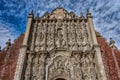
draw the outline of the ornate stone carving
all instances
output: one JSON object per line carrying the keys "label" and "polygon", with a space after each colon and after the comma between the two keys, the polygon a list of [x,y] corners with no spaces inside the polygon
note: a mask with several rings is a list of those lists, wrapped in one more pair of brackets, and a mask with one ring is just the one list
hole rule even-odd
{"label": "ornate stone carving", "polygon": [[54,47],[54,26],[51,24],[50,24],[47,29],[47,49],[48,51],[53,49]]}
{"label": "ornate stone carving", "polygon": [[36,46],[35,50],[38,51],[46,49],[45,48],[44,44],[45,46],[45,26],[44,28],[43,24],[40,23],[38,27],[37,28],[37,35],[35,44]]}
{"label": "ornate stone carving", "polygon": [[111,37],[110,40],[109,44],[111,48],[118,48],[115,46],[115,42]]}
{"label": "ornate stone carving", "polygon": [[64,47],[66,44],[63,31],[61,28],[58,28],[57,31],[57,38],[56,43],[57,47]]}
{"label": "ornate stone carving", "polygon": [[[47,64],[48,66],[48,80],[52,80],[54,77],[62,75],[66,75],[66,77],[69,73],[68,72],[68,66],[67,68],[68,64],[67,66],[68,62],[68,58],[67,60],[66,55],[59,55],[57,52],[56,56],[54,53],[54,57],[52,56],[50,56],[52,57],[47,59],[49,64]],[[65,58],[64,59],[64,57],[65,57]]]}

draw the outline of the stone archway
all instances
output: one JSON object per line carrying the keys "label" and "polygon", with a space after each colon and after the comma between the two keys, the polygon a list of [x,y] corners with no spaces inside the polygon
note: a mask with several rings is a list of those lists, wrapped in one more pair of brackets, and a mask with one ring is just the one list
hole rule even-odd
{"label": "stone archway", "polygon": [[65,80],[67,79],[60,78],[55,79],[58,80]]}

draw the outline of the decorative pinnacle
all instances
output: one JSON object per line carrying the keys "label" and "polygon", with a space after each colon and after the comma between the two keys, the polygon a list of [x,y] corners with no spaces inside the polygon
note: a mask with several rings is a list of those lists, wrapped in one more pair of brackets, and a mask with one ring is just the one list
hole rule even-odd
{"label": "decorative pinnacle", "polygon": [[34,16],[34,14],[33,9],[29,14],[28,18],[33,18]]}
{"label": "decorative pinnacle", "polygon": [[6,42],[6,45],[11,46],[11,39],[7,39],[9,40]]}
{"label": "decorative pinnacle", "polygon": [[81,18],[83,15],[81,11],[80,16]]}
{"label": "decorative pinnacle", "polygon": [[87,15],[91,15],[91,14],[88,8],[87,10]]}
{"label": "decorative pinnacle", "polygon": [[39,19],[39,13],[37,13],[36,18],[37,19]]}
{"label": "decorative pinnacle", "polygon": [[34,13],[33,9],[32,9],[29,15],[33,15]]}
{"label": "decorative pinnacle", "polygon": [[0,53],[1,51],[1,45],[0,47]]}
{"label": "decorative pinnacle", "polygon": [[32,8],[31,14],[33,14],[33,10]]}
{"label": "decorative pinnacle", "polygon": [[87,9],[87,13],[89,13],[89,9]]}

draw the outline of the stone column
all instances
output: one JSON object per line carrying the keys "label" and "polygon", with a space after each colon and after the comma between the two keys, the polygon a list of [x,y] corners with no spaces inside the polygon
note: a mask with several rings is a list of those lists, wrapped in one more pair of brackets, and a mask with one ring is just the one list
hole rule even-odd
{"label": "stone column", "polygon": [[90,14],[88,10],[87,15],[87,21],[90,31],[92,39],[92,41],[94,48],[96,52],[95,56],[96,58],[97,68],[98,72],[98,76],[99,80],[107,80],[107,78],[105,72],[104,63],[103,65],[102,57],[99,46],[98,45],[97,39],[96,36],[94,27],[92,18],[91,13]]}
{"label": "stone column", "polygon": [[34,15],[33,16],[33,11],[29,14],[28,19],[28,21],[25,34],[24,37],[23,43],[21,49],[20,47],[20,51],[18,59],[15,73],[14,78],[14,80],[21,80],[22,74],[24,63],[24,61],[26,57],[27,46],[30,32],[31,27]]}

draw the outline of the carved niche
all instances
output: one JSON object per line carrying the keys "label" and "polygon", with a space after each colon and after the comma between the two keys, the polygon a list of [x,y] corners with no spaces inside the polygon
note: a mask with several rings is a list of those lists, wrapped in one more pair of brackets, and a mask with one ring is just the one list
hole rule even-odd
{"label": "carved niche", "polygon": [[46,32],[46,28],[45,24],[41,23],[39,23],[37,29],[36,34],[37,32],[36,36],[35,47],[36,45],[35,51],[45,50],[45,39],[46,35],[45,37]]}
{"label": "carved niche", "polygon": [[55,25],[50,23],[49,22],[47,29],[47,50],[49,51],[53,49],[54,47],[54,37]]}
{"label": "carved niche", "polygon": [[67,23],[63,21],[64,22],[58,21],[53,23],[51,22],[46,23],[48,24],[39,23],[38,27],[37,28],[37,32],[35,44],[36,46],[35,50],[38,52],[38,51],[45,50],[45,47],[47,51],[50,51],[56,47],[57,48],[68,48],[68,50],[81,50],[85,51],[92,48],[91,47],[89,40],[88,41],[89,37],[87,27],[85,23],[81,22],[77,24],[73,22],[71,23]]}
{"label": "carved niche", "polygon": [[41,53],[40,55],[40,53],[34,54],[28,53],[27,57],[27,61],[26,65],[27,63],[26,68],[24,79],[25,80],[31,80],[29,79],[36,80],[44,80],[44,65],[45,59],[45,55]]}

